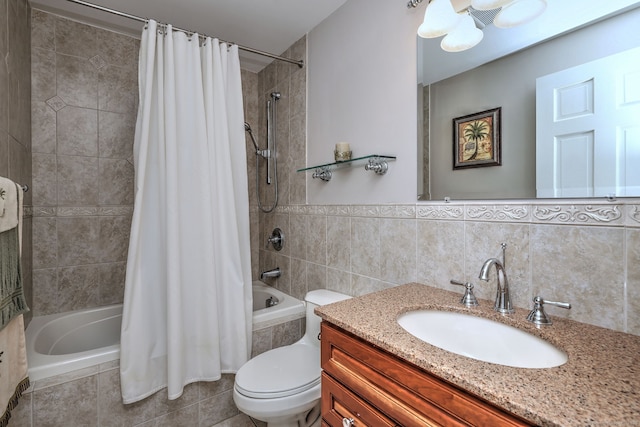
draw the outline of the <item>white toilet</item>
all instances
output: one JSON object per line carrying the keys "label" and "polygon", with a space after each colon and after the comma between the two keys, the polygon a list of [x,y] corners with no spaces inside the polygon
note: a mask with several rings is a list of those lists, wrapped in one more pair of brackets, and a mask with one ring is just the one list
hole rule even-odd
{"label": "white toilet", "polygon": [[315,307],[351,298],[350,296],[327,290],[314,290],[306,294],[306,330],[304,336],[294,344],[270,350],[255,357],[242,366],[236,374],[233,397],[236,405],[240,411],[256,419],[267,422],[268,427],[315,427],[321,424],[320,403],[321,390],[320,381],[320,343],[319,338],[321,318],[313,313]]}

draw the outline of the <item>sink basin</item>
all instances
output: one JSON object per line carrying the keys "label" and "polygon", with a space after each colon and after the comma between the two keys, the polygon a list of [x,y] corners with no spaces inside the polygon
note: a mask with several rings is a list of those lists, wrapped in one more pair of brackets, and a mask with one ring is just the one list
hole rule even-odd
{"label": "sink basin", "polygon": [[430,310],[417,310],[400,315],[397,320],[400,326],[412,335],[429,344],[454,353],[478,360],[506,366],[524,368],[549,368],[563,365],[568,359],[567,354],[546,341],[538,337],[516,328],[491,320],[461,313]]}

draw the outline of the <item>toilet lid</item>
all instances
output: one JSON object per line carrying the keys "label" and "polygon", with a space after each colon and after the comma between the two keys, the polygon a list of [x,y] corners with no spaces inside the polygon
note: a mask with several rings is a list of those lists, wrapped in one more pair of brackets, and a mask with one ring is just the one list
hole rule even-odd
{"label": "toilet lid", "polygon": [[320,383],[320,349],[314,346],[302,344],[296,344],[278,348],[263,353],[247,362],[237,373],[235,379],[236,390],[244,396],[257,398],[272,398],[289,396],[295,394],[300,393],[313,387]]}

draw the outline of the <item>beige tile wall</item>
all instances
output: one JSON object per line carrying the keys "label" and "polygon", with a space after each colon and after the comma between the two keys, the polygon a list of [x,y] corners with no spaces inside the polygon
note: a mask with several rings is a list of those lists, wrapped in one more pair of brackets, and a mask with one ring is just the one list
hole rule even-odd
{"label": "beige tile wall", "polygon": [[495,272],[488,284],[478,279],[481,266],[487,258],[501,256],[500,243],[507,243],[507,273],[514,305],[528,309],[535,294],[550,300],[571,302],[571,311],[548,307],[549,314],[640,335],[640,200],[613,203],[588,201],[535,202],[446,204],[430,203],[410,205],[353,206],[282,206],[264,223],[281,226],[288,237],[289,252],[277,253],[271,248],[260,252],[266,262],[290,268],[281,278],[270,281],[277,287],[300,298],[306,291],[324,287],[352,295],[359,295],[413,281],[453,290],[458,288],[448,283],[452,279],[474,282],[477,297],[492,300],[496,291]]}
{"label": "beige tile wall", "polygon": [[[32,187],[31,176],[31,130],[30,107],[31,90],[30,59],[30,34],[31,22],[30,17],[31,9],[27,0],[1,0],[0,5],[0,176],[6,177],[22,185]],[[23,284],[28,306],[33,307],[31,240],[32,229],[31,206],[32,192],[27,192],[24,199],[25,211],[23,226],[23,239],[22,262]],[[33,313],[29,312],[25,316],[25,321],[28,323]]]}
{"label": "beige tile wall", "polygon": [[38,242],[34,249],[34,314],[39,315],[122,302],[130,220],[133,208],[133,177],[132,153],[137,97],[137,56],[139,40],[43,12],[34,9],[32,16],[33,29],[31,42],[32,90],[34,239]]}

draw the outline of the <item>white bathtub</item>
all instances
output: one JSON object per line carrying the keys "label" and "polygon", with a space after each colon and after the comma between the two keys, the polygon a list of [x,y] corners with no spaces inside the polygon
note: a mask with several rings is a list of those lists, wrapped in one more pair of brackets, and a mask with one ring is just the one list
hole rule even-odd
{"label": "white bathtub", "polygon": [[[87,368],[119,359],[120,349],[120,330],[122,314],[122,304],[34,317],[29,324],[26,331],[26,341],[30,380],[35,381],[80,369]],[[304,303],[256,280],[253,284],[254,305],[253,320],[253,330],[260,329],[280,323],[304,317],[305,311]],[[273,298],[278,301],[275,306],[265,307],[267,298]]]}

